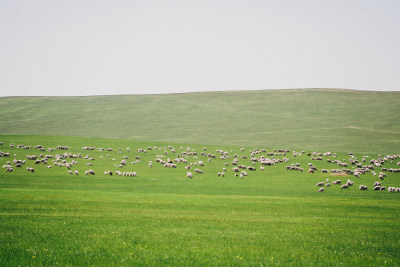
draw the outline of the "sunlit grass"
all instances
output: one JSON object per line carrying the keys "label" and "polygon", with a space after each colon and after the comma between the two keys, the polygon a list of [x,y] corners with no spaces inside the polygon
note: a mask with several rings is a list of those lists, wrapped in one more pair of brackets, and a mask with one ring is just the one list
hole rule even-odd
{"label": "sunlit grass", "polygon": [[[47,147],[66,145],[72,147],[67,151],[56,150],[53,154],[66,152],[88,154],[95,159],[91,167],[85,166],[86,160],[76,159],[79,163],[72,169],[80,172],[79,176],[69,175],[66,168],[56,167],[49,169],[42,165],[33,165],[29,160],[23,168],[16,168],[11,174],[0,169],[0,266],[31,265],[169,265],[173,266],[190,265],[266,265],[349,266],[353,265],[362,266],[400,265],[400,249],[400,194],[372,191],[371,184],[378,179],[369,173],[358,178],[350,176],[340,178],[354,180],[355,185],[346,191],[334,186],[328,188],[322,193],[318,193],[315,184],[328,178],[332,180],[337,178],[329,174],[286,171],[285,164],[297,163],[306,168],[310,158],[306,155],[294,157],[289,153],[285,156],[290,162],[267,167],[265,171],[258,170],[243,179],[235,178],[229,165],[226,177],[218,177],[217,172],[223,168],[226,161],[217,158],[208,162],[201,156],[188,158],[189,163],[204,159],[204,174],[195,174],[193,179],[188,179],[183,165],[178,165],[177,169],[166,168],[155,162],[156,155],[163,154],[165,143],[65,137],[13,136],[0,136],[5,143],[0,150],[16,155],[17,159],[26,158],[27,154],[40,154],[36,149],[25,150],[7,147],[9,143],[31,145],[41,144]],[[247,147],[244,152],[233,146],[207,146],[207,153],[216,154],[217,148],[241,155],[248,154],[251,148]],[[103,170],[137,170],[138,177],[104,176]],[[389,173],[382,185],[400,187],[400,174]],[[127,156],[130,163],[139,154],[141,162],[121,169],[113,166]],[[184,151],[188,146],[200,153],[205,145],[172,144],[178,153]],[[112,152],[82,151],[81,146],[112,147]],[[312,162],[319,169],[336,167],[324,161]],[[159,146],[161,150],[138,153],[137,148]],[[368,184],[371,190],[364,192],[358,191],[358,184]],[[87,176],[82,173],[89,168],[95,170],[97,175]],[[25,166],[35,166],[35,173],[26,172]],[[396,167],[396,161],[384,163],[386,167]],[[250,159],[239,159],[242,164],[251,165]],[[176,158],[169,148],[166,157]],[[9,159],[0,157],[1,166]],[[339,154],[338,159],[349,158],[344,154]],[[153,168],[148,167],[149,160],[153,160]]]}

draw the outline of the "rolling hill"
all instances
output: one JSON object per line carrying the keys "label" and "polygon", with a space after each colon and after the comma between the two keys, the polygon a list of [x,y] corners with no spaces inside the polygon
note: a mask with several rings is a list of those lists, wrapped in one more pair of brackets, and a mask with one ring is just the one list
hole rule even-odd
{"label": "rolling hill", "polygon": [[137,140],[162,141],[186,143],[262,146],[276,148],[281,147],[294,149],[327,150],[342,152],[350,151],[355,152],[397,153],[400,149],[400,122],[398,118],[400,92],[379,92],[333,89],[296,89],[286,90],[234,91],[152,95],[129,95],[70,97],[8,97],[0,98],[0,134],[16,134],[76,136]]}

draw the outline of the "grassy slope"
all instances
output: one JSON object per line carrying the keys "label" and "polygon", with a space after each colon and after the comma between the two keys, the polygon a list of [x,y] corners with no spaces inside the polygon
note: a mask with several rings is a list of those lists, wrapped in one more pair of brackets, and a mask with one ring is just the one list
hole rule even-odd
{"label": "grassy slope", "polygon": [[400,92],[375,92],[340,90],[306,89],[302,90],[277,90],[230,92],[216,92],[156,95],[105,96],[81,97],[32,97],[0,98],[0,134],[35,134],[79,136],[194,143],[202,144],[255,145],[301,149],[388,153],[397,153],[400,149],[400,123],[398,116]]}
{"label": "grassy slope", "polygon": [[[386,192],[373,192],[370,187],[377,178],[368,173],[357,179],[353,177],[341,177],[342,180],[353,179],[356,185],[345,191],[334,185],[323,193],[317,193],[316,182],[336,178],[328,174],[310,174],[285,170],[285,162],[250,174],[243,180],[234,177],[229,166],[227,176],[223,178],[216,175],[225,165],[223,160],[217,159],[205,163],[203,175],[195,175],[193,179],[186,179],[184,165],[178,165],[177,169],[164,168],[155,162],[156,155],[163,154],[164,150],[138,154],[138,148],[156,145],[162,147],[171,143],[161,143],[67,137],[15,136],[0,136],[5,143],[0,149],[22,159],[29,155],[41,153],[36,149],[25,150],[8,147],[9,143],[31,145],[41,144],[48,148],[63,145],[74,147],[67,152],[88,154],[95,159],[92,167],[85,166],[86,160],[76,159],[79,163],[71,169],[80,171],[80,176],[69,175],[66,168],[54,167],[50,169],[28,161],[26,166],[35,166],[35,173],[29,173],[23,168],[10,173],[0,170],[0,265],[75,265],[168,265],[175,266],[190,265],[205,266],[257,265],[356,266],[400,265],[399,195]],[[138,171],[138,177],[133,178],[102,175],[104,170],[119,170],[113,165],[128,155],[130,163],[138,155],[142,158],[140,163],[126,167],[120,171]],[[218,148],[241,155],[248,154],[249,148],[240,153],[239,147],[225,146],[208,146],[208,152],[216,154]],[[399,174],[389,173],[382,185],[400,187]],[[305,155],[294,158],[288,153],[289,164],[297,162],[306,169],[310,159]],[[81,146],[112,147],[114,152],[81,151]],[[324,160],[312,162],[318,168],[337,168]],[[93,168],[97,174],[93,176],[82,175],[87,168]],[[370,191],[362,192],[357,190],[359,184],[369,185]],[[239,164],[251,165],[250,160],[240,159]],[[385,167],[395,167],[397,161],[385,163]],[[201,153],[203,146],[192,145],[195,150]],[[188,162],[196,162],[204,157],[197,158],[189,157]],[[153,160],[153,168],[149,169],[147,165],[149,160]],[[339,154],[339,159],[348,158],[346,154]],[[182,151],[178,145],[174,145],[178,153]],[[0,158],[2,166],[8,158]],[[168,148],[170,158],[176,157]],[[131,147],[131,152],[126,151],[125,147]],[[50,154],[64,153],[57,150]],[[120,146],[123,153],[117,153]]]}

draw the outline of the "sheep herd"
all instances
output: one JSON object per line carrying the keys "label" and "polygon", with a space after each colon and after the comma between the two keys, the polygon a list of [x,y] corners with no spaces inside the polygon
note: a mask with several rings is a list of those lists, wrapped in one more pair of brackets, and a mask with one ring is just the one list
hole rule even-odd
{"label": "sheep herd", "polygon": [[[228,150],[216,149],[213,154],[205,147],[199,151],[190,147],[184,148],[182,146],[176,149],[171,145],[159,147],[155,146],[137,149],[137,154],[133,156],[134,161],[129,161],[132,153],[129,147],[125,149],[118,148],[116,153],[121,154],[121,160],[104,170],[104,175],[108,176],[117,175],[115,176],[137,177],[139,172],[132,170],[122,171],[122,169],[132,169],[137,164],[141,164],[140,154],[155,154],[153,158],[147,162],[149,170],[157,166],[164,168],[178,169],[186,168],[186,177],[191,179],[198,175],[206,174],[205,167],[212,161],[217,161],[222,167],[214,174],[219,177],[236,177],[243,179],[251,175],[258,170],[263,172],[269,167],[287,164],[284,168],[289,171],[299,172],[308,171],[304,173],[309,177],[322,176],[325,181],[317,182],[318,192],[324,192],[328,188],[340,187],[348,190],[353,187],[354,181],[347,179],[346,183],[339,180],[330,181],[327,177],[338,176],[352,176],[360,182],[367,173],[383,181],[389,174],[400,173],[400,168],[393,168],[400,165],[400,155],[391,155],[372,157],[365,155],[358,159],[352,152],[340,160],[338,154],[329,152],[321,153],[317,152],[307,153],[305,151],[297,152],[284,149],[275,149],[271,151],[256,148],[247,151],[242,147],[237,153],[232,149]],[[26,172],[35,173],[34,165],[45,165],[49,170],[53,167],[65,168],[67,174],[79,176],[80,174],[77,168],[78,164],[89,167],[98,166],[96,162],[96,156],[90,154],[95,152],[99,158],[112,157],[108,152],[114,151],[112,147],[107,148],[88,146],[84,146],[79,149],[61,145],[47,148],[41,145],[27,146],[21,144],[15,145],[10,142],[9,147],[15,152],[5,151],[0,151],[0,160],[4,162],[3,168],[8,173],[27,165]],[[385,191],[386,186],[377,181],[371,185],[374,191]],[[15,149],[33,151],[26,155],[24,159],[18,157]],[[400,188],[390,185],[386,190],[391,193],[400,192]],[[88,176],[96,174],[95,170],[87,168],[83,173]],[[360,191],[368,191],[368,185],[360,184],[358,187]],[[305,166],[301,166],[300,159],[304,162],[309,161]],[[0,142],[0,147],[5,148],[4,142]],[[290,163],[290,161],[298,159],[300,162]],[[324,168],[317,168],[316,165],[323,165]],[[114,157],[112,161],[117,161]],[[327,168],[330,164],[332,168]],[[265,176],[270,175],[265,172]]]}

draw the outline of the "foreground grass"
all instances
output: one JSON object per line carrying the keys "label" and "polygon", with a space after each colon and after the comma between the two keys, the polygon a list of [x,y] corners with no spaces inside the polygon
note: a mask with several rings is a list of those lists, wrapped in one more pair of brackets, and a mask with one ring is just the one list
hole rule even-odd
{"label": "foreground grass", "polygon": [[[50,169],[40,165],[34,165],[36,173],[29,173],[22,169],[16,169],[11,174],[0,169],[0,265],[197,265],[306,265],[324,266],[349,265],[376,266],[387,265],[396,266],[400,264],[400,208],[399,194],[356,190],[359,184],[371,185],[377,178],[368,173],[360,178],[346,177],[340,179],[353,179],[356,185],[347,192],[333,186],[322,193],[317,193],[316,182],[336,178],[328,174],[315,174],[287,171],[283,163],[250,173],[242,180],[234,177],[229,166],[226,177],[219,177],[215,174],[224,166],[224,161],[217,159],[205,163],[203,175],[195,175],[193,179],[185,178],[186,171],[181,164],[175,169],[165,168],[154,163],[155,157],[165,150],[137,153],[139,147],[155,146],[162,147],[169,144],[118,140],[24,136],[0,136],[5,143],[0,149],[15,154],[18,160],[29,154],[40,154],[36,149],[25,150],[7,147],[9,143],[31,145],[41,144],[47,147],[53,147],[59,144],[72,147],[68,152],[88,154],[95,159],[91,167],[84,166],[87,161],[80,159],[76,168],[81,176],[68,175],[65,168],[54,167]],[[113,164],[127,155],[131,162],[139,154],[141,162],[122,169],[138,171],[138,177],[104,176],[101,172],[113,168]],[[224,146],[207,146],[209,152],[216,154],[216,148],[240,154],[248,153],[249,147],[242,153],[238,147]],[[387,186],[400,186],[399,174],[388,173],[388,177],[382,183]],[[291,154],[287,154],[288,164],[298,162],[303,167],[311,160],[305,155],[294,158]],[[81,151],[81,146],[112,147],[113,152]],[[319,168],[332,168],[325,161],[312,163]],[[81,175],[89,167],[97,171],[94,176]],[[191,145],[192,150],[202,152],[203,146]],[[386,162],[385,167],[395,167],[397,162]],[[250,160],[240,159],[241,164],[251,165]],[[188,162],[200,161],[201,156],[197,159],[189,156]],[[153,169],[148,168],[148,160],[153,160]],[[181,152],[179,144],[173,144],[177,152]],[[1,166],[8,158],[0,158]],[[167,149],[171,158],[177,156]],[[343,153],[338,158],[348,158]],[[53,154],[66,152],[57,150]]]}
{"label": "foreground grass", "polygon": [[338,152],[358,152],[395,153],[400,150],[400,123],[398,119],[398,101],[400,92],[374,92],[343,90],[303,89],[305,90],[277,90],[226,92],[214,92],[156,95],[102,96],[82,97],[20,97],[0,98],[0,134],[14,134],[61,135],[144,140],[187,143],[285,147],[296,149],[319,150],[334,150]]}

